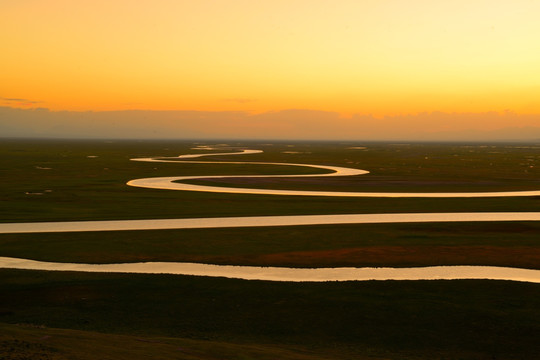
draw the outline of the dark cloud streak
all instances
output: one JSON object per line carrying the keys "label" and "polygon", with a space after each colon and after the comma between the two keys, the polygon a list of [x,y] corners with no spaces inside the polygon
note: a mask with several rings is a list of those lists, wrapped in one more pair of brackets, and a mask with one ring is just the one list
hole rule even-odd
{"label": "dark cloud streak", "polygon": [[26,99],[20,98],[12,98],[0,97],[0,100],[2,100],[6,102],[13,102],[24,103],[35,104],[42,103],[42,101],[38,101]]}

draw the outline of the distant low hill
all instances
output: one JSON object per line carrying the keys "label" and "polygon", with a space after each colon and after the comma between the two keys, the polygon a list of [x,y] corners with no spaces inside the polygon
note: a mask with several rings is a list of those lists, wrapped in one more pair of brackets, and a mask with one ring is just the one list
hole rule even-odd
{"label": "distant low hill", "polygon": [[134,110],[110,111],[52,111],[44,108],[24,109],[0,107],[0,137],[84,138],[199,139],[225,139],[328,140],[387,140],[426,141],[540,141],[540,115],[526,115],[509,112],[463,113],[449,113],[437,112],[391,116],[379,119],[369,115],[354,115],[344,118],[339,113],[309,110],[289,110],[252,114],[246,112],[168,111]]}

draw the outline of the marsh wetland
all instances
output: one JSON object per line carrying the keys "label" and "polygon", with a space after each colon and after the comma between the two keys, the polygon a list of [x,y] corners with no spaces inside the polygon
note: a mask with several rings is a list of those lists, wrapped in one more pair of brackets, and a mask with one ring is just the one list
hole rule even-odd
{"label": "marsh wetland", "polygon": [[[175,275],[119,274],[1,269],[0,318],[4,330],[0,345],[19,338],[55,359],[71,352],[62,341],[39,340],[46,336],[62,338],[70,332],[99,343],[122,336],[155,339],[155,351],[167,358],[215,358],[215,348],[230,349],[229,359],[267,358],[346,359],[530,359],[540,350],[536,340],[540,333],[540,285],[490,280],[364,281],[298,283],[254,281]],[[327,143],[323,142],[275,143],[157,142],[143,141],[38,141],[5,139],[1,146],[1,223],[303,215],[474,212],[540,212],[540,197],[416,198],[289,196],[172,191],[126,186],[130,180],[149,177],[235,175],[239,177],[192,180],[199,185],[321,191],[402,192],[488,192],[540,190],[540,144]],[[530,269],[540,269],[539,221],[370,224],[336,224],[264,227],[16,234],[0,234],[0,256],[44,261],[104,264],[154,261],[285,267],[407,267],[453,265],[503,266]],[[242,155],[242,161],[323,165],[368,170],[369,174],[348,177],[250,178],[241,175],[317,174],[322,170],[297,166],[210,163],[220,161],[239,161],[233,154],[196,159],[202,163],[136,162],[131,158],[174,157],[183,154],[235,151],[260,148],[264,152]],[[165,344],[183,342],[191,349],[171,356]]]}

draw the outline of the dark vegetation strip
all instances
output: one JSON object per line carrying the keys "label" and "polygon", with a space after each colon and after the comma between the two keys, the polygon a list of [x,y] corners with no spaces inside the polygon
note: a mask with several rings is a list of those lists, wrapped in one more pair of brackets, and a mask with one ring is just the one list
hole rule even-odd
{"label": "dark vegetation strip", "polygon": [[486,223],[371,224],[331,226],[327,225],[255,228],[200,229],[141,231],[27,234],[0,234],[0,256],[19,257],[45,261],[99,263],[154,261],[178,261],[223,264],[305,267],[366,266],[386,266],[483,265],[540,268],[540,222],[512,222]]}
{"label": "dark vegetation strip", "polygon": [[443,199],[388,199],[384,198],[352,199],[305,197],[236,195],[143,189],[139,190],[134,188],[128,190],[120,187],[110,192],[97,189],[90,191],[78,188],[72,191],[56,190],[56,195],[21,195],[21,198],[3,201],[0,222],[78,221],[93,220],[114,220],[176,218],[191,218],[245,216],[297,215],[326,214],[425,212],[510,212],[515,211],[532,212],[540,210],[540,197],[528,198]]}
{"label": "dark vegetation strip", "polygon": [[295,345],[319,348],[321,352],[332,350],[354,358],[351,354],[374,355],[397,359],[534,359],[540,350],[540,286],[531,284],[497,281],[405,281],[322,283],[302,283],[298,284],[159,275],[96,274],[0,270],[0,321],[7,323],[22,323],[64,328],[152,336],[168,336],[219,341]]}
{"label": "dark vegetation strip", "polygon": [[[220,359],[243,360],[249,359],[272,360],[278,359],[289,360],[326,360],[342,358],[339,356],[333,356],[332,352],[321,354],[307,347],[260,344],[242,344],[218,341],[198,340],[181,338],[146,336],[107,334],[89,331],[50,328],[40,325],[0,323],[0,350],[1,358],[7,360],[65,360],[69,359],[86,360],[101,360],[105,359],[124,360],[144,360],[151,359],[160,360],[171,359],[194,360],[208,359],[213,360]],[[357,356],[357,360],[368,360],[364,356]],[[369,360],[376,360],[370,356]]]}

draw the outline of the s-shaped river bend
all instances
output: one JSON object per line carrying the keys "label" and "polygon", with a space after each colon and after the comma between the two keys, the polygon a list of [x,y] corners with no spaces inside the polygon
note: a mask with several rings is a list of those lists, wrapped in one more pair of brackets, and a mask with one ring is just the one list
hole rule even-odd
{"label": "s-shaped river bend", "polygon": [[308,196],[347,197],[384,197],[407,198],[417,197],[428,198],[463,198],[496,197],[540,196],[540,190],[528,191],[484,192],[434,192],[430,193],[398,192],[350,192],[328,191],[283,190],[271,189],[237,188],[187,184],[178,181],[202,179],[229,178],[242,178],[315,177],[351,176],[368,174],[369,171],[357,169],[333,166],[289,163],[255,162],[186,161],[180,161],[176,159],[192,158],[206,156],[247,154],[261,153],[261,150],[245,150],[237,153],[224,153],[188,155],[183,155],[173,158],[136,158],[131,160],[135,161],[158,162],[220,164],[253,164],[297,166],[314,168],[332,172],[319,174],[285,175],[240,175],[193,176],[144,178],[129,181],[127,184],[131,186],[156,189],[195,191],[243,194],[271,195]]}
{"label": "s-shaped river bend", "polygon": [[[483,279],[521,281],[540,283],[540,270],[535,270],[485,266],[437,266],[417,268],[292,268],[218,265],[170,262],[154,262],[123,264],[100,264],[56,263],[4,257],[0,257],[0,268],[9,268],[63,271],[107,272],[172,274],[225,277],[252,280],[293,281],[405,280],[462,279]],[[481,212],[477,213],[423,213],[377,214],[313,215],[214,218],[65,222],[31,223],[14,223],[0,224],[0,233],[26,233],[171,229],[204,228],[283,226],[329,224],[436,222],[511,221],[540,221],[540,212],[503,212],[497,213]],[[441,193],[353,192],[286,190],[220,187],[188,184],[179,181],[216,178],[295,177],[350,176],[368,174],[367,170],[331,166],[288,163],[202,161],[182,160],[206,156],[231,155],[262,153],[260,150],[243,150],[242,152],[228,153],[190,154],[172,158],[137,158],[132,161],[186,163],[253,164],[299,166],[315,168],[331,172],[320,174],[285,175],[236,175],[161,177],[136,179],[128,182],[128,186],[157,189],[267,195],[357,197],[413,197],[448,198],[540,196],[540,191],[470,192]]]}

